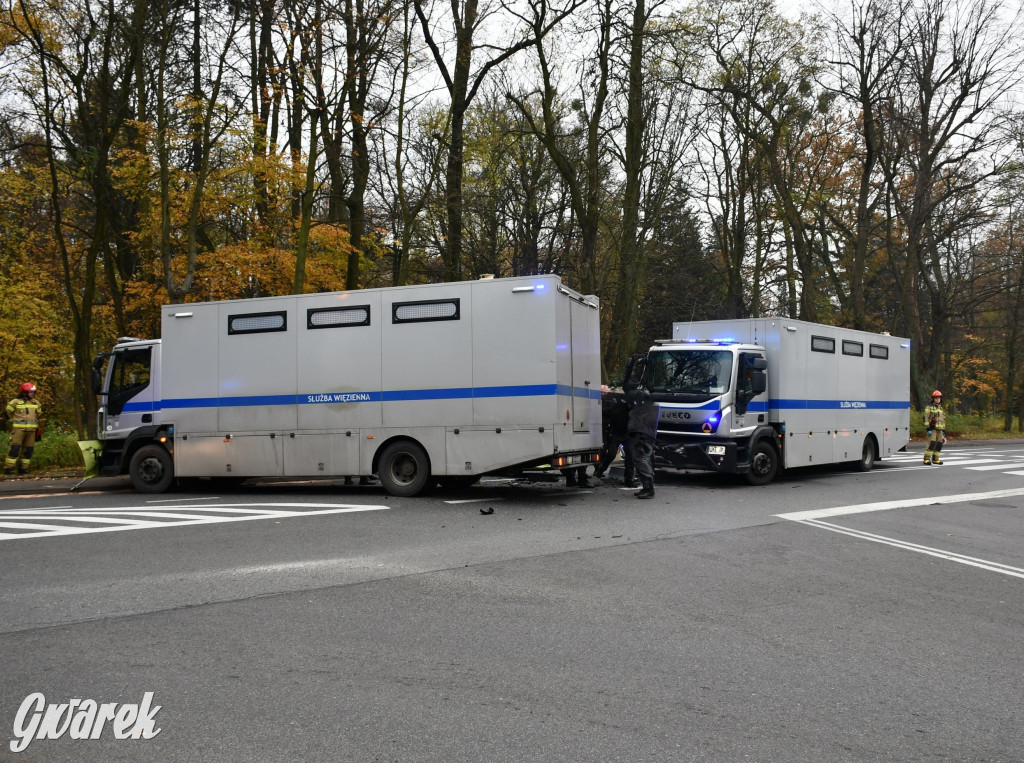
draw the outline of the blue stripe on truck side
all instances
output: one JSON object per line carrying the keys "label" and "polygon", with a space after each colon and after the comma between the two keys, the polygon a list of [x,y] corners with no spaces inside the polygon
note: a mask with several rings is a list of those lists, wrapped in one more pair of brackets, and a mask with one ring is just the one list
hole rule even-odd
{"label": "blue stripe on truck side", "polygon": [[847,400],[812,400],[790,399],[771,399],[769,408],[784,410],[836,410],[879,409],[892,410],[909,409],[909,401],[897,401]]}
{"label": "blue stripe on truck side", "polygon": [[[331,404],[341,403],[501,398],[556,395],[600,399],[601,391],[586,387],[570,387],[566,385],[517,385],[492,387],[358,392],[318,393],[298,395],[238,396],[233,397],[169,399],[161,402],[130,402],[124,406],[123,412],[151,412],[162,408],[166,410],[190,408]],[[904,410],[910,407],[909,401],[893,400],[889,401],[814,400],[804,399],[772,399],[768,404],[753,400],[748,407],[749,412],[763,412],[770,409],[785,410]],[[716,410],[721,404],[716,400],[697,406],[681,406],[694,410]]]}
{"label": "blue stripe on truck side", "polygon": [[596,400],[601,398],[601,392],[587,387],[572,387],[565,385],[544,384],[540,385],[520,385],[438,389],[316,393],[296,395],[278,395],[169,399],[156,402],[130,402],[124,406],[123,412],[147,412],[162,409],[168,410],[189,408],[298,405],[374,402],[501,398],[536,396],[574,395]]}

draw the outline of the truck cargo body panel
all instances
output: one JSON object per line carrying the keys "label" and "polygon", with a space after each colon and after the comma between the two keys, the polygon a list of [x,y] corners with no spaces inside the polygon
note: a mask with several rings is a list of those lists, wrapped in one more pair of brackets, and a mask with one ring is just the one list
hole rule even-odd
{"label": "truck cargo body panel", "polygon": [[[566,453],[597,454],[601,445],[598,300],[567,290],[555,275],[166,306],[162,312],[162,339],[155,342],[162,356],[154,371],[160,385],[125,405],[126,412],[144,406],[173,434],[175,476],[277,476],[367,475],[374,472],[382,447],[400,438],[415,441],[428,453],[431,475],[473,476]],[[123,438],[124,432],[106,429],[106,439]],[[127,342],[112,353],[128,351],[135,345]]]}

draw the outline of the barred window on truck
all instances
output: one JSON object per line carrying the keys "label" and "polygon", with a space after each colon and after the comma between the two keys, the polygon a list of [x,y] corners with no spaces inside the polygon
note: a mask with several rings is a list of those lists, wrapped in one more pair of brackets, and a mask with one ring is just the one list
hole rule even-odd
{"label": "barred window on truck", "polygon": [[435,321],[460,320],[460,301],[457,297],[452,299],[394,303],[392,307],[393,311],[393,323],[405,323]]}
{"label": "barred window on truck", "polygon": [[815,336],[811,336],[811,351],[835,354],[835,339],[829,337]]}
{"label": "barred window on truck", "polygon": [[342,308],[330,308],[308,309],[307,314],[307,329],[317,329],[362,326],[370,326],[370,305],[361,305]]}
{"label": "barred window on truck", "polygon": [[863,343],[850,340],[843,340],[842,345],[842,351],[844,355],[846,355],[862,357],[864,353],[864,348]]}
{"label": "barred window on truck", "polygon": [[276,311],[274,312],[256,313],[233,315],[228,317],[228,335],[287,331],[287,315],[285,311]]}

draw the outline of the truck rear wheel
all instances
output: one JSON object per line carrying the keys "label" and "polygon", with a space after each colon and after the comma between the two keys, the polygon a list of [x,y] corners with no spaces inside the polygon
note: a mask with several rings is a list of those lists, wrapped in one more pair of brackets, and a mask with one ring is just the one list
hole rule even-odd
{"label": "truck rear wheel", "polygon": [[161,493],[167,491],[174,479],[173,461],[170,455],[164,447],[157,445],[148,445],[141,448],[132,456],[129,466],[129,474],[133,487],[141,493]]}
{"label": "truck rear wheel", "polygon": [[428,484],[430,477],[429,460],[423,448],[411,441],[400,441],[388,445],[380,455],[378,474],[382,485],[389,494],[400,496],[412,496],[421,492]]}
{"label": "truck rear wheel", "polygon": [[774,447],[766,440],[760,440],[752,449],[749,469],[746,474],[746,478],[749,484],[758,486],[770,483],[775,477],[778,470],[778,454]]}
{"label": "truck rear wheel", "polygon": [[863,472],[871,471],[877,458],[877,448],[874,438],[869,434],[864,441],[862,449],[862,455],[860,459],[857,463],[857,468]]}

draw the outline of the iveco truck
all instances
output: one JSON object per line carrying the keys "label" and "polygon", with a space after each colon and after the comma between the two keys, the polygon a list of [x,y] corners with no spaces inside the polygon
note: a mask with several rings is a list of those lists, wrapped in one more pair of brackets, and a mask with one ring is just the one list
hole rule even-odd
{"label": "iveco truck", "polygon": [[411,496],[434,484],[469,484],[482,476],[544,465],[556,468],[597,461],[601,446],[599,301],[565,287],[558,276],[548,275],[163,306],[161,339],[125,339],[96,359],[94,384],[100,396],[98,474],[128,474],[139,492],[165,492],[177,478],[325,477],[377,475],[388,493]]}
{"label": "iveco truck", "polygon": [[910,344],[907,339],[777,317],[751,319],[673,323],[673,339],[659,342],[642,357],[632,371],[632,378],[640,381],[661,408],[655,455],[655,464],[677,468],[743,474],[752,485],[767,484],[783,469],[848,462],[869,471],[878,459],[902,449],[910,440],[909,366]]}

